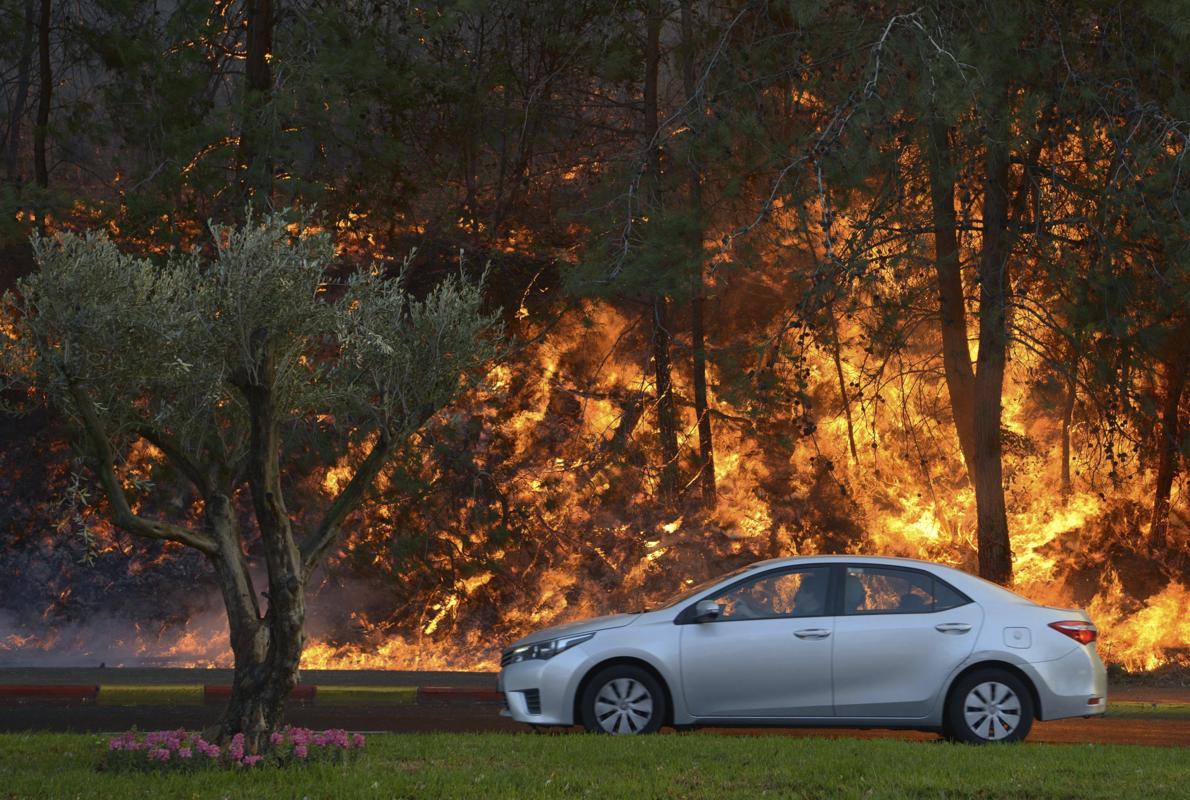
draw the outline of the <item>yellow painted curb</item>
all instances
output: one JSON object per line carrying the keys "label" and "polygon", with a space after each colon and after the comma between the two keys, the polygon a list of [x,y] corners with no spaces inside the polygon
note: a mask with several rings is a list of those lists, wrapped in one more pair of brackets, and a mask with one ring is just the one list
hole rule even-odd
{"label": "yellow painted curb", "polygon": [[100,686],[96,700],[99,705],[127,706],[140,705],[202,705],[204,700],[204,687],[200,684],[113,684]]}
{"label": "yellow painted curb", "polygon": [[416,703],[418,691],[416,686],[337,686],[319,685],[315,693],[314,700],[317,705],[410,705]]}

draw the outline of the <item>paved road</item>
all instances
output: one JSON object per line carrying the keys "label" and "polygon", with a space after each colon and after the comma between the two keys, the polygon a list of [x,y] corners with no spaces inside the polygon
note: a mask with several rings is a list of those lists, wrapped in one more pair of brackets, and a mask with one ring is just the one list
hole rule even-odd
{"label": "paved road", "polygon": [[[233,672],[229,669],[60,667],[0,667],[0,684],[38,685],[167,684],[231,684]],[[445,686],[496,689],[496,673],[480,672],[361,670],[302,670],[301,677],[303,684],[342,686]],[[1190,704],[1190,686],[1157,687],[1113,684],[1109,688],[1109,699],[1113,701]]]}
{"label": "paved road", "polygon": [[[379,707],[326,705],[292,702],[286,717],[292,723],[316,728],[337,727],[369,731],[491,731],[524,732],[532,729],[499,716],[497,704],[460,702]],[[220,708],[217,704],[193,706],[136,706],[126,707],[25,700],[0,703],[0,732],[36,730],[88,732],[182,727],[202,728],[217,718]],[[1139,744],[1190,747],[1190,718],[1168,719],[1099,718],[1036,723],[1030,742],[1065,742]],[[158,684],[231,683],[231,670],[55,668],[0,668],[0,684]],[[303,682],[314,685],[495,687],[494,673],[359,671],[303,671]],[[698,733],[732,735],[776,734],[781,735],[929,740],[937,738],[929,733],[835,729],[705,729]],[[1159,703],[1190,703],[1190,690],[1183,688],[1112,687],[1109,693],[1110,700]]]}
{"label": "paved road", "polygon": [[[286,716],[290,723],[316,728],[343,727],[354,730],[411,732],[458,731],[528,732],[532,729],[499,716],[496,703],[452,703],[371,708],[356,706],[324,706],[293,703]],[[38,730],[86,732],[126,730],[136,725],[140,730],[183,727],[194,729],[209,725],[219,714],[218,705],[113,707],[90,705],[40,703],[0,705],[0,732]],[[1130,719],[1106,718],[1087,720],[1078,719],[1035,723],[1030,742],[1139,744],[1165,746],[1190,747],[1190,719]],[[918,732],[835,729],[704,729],[698,734],[820,736],[835,738],[889,738],[926,741],[938,738],[932,734]],[[578,729],[567,729],[553,732],[564,733]]]}

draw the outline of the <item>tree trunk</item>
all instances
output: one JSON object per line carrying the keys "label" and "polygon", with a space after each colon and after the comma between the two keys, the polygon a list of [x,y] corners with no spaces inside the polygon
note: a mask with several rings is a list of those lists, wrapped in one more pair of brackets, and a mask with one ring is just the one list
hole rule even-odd
{"label": "tree trunk", "polygon": [[830,317],[832,328],[833,360],[840,391],[842,405],[845,417],[848,442],[852,463],[858,465],[858,455],[854,432],[853,420],[849,395],[842,365],[841,350],[838,321],[834,313],[834,309],[831,305],[826,309]]}
{"label": "tree trunk", "polygon": [[246,752],[257,753],[268,749],[268,735],[282,726],[285,703],[299,679],[298,667],[304,642],[301,632],[304,622],[304,603],[299,613],[291,616],[282,624],[270,624],[264,637],[266,648],[264,653],[235,653],[235,666],[231,696],[219,725],[219,737],[226,739],[239,733],[245,736]]}
{"label": "tree trunk", "polygon": [[652,306],[652,323],[653,357],[656,382],[656,400],[658,428],[661,447],[660,494],[668,501],[676,500],[679,484],[677,430],[671,380],[671,366],[669,357],[670,339],[669,325],[666,299],[662,297],[655,300]]}
{"label": "tree trunk", "polygon": [[1181,448],[1181,434],[1179,414],[1190,367],[1190,322],[1188,320],[1174,335],[1163,364],[1164,392],[1159,430],[1157,471],[1150,525],[1150,543],[1154,552],[1160,552],[1170,547],[1168,539],[1168,519],[1173,480],[1178,468],[1179,453]]}
{"label": "tree trunk", "polygon": [[659,116],[658,103],[660,54],[660,36],[663,18],[660,0],[646,0],[646,21],[645,71],[643,90],[643,128],[646,150],[646,163],[645,176],[650,193],[644,200],[644,206],[660,210],[661,169],[658,136]]}
{"label": "tree trunk", "polygon": [[986,136],[985,175],[986,184],[983,205],[983,239],[979,265],[980,284],[979,345],[974,390],[974,435],[971,465],[976,495],[980,576],[1008,586],[1012,581],[1012,564],[1003,485],[1001,428],[1003,383],[1006,365],[1008,339],[1007,320],[1007,296],[1009,289],[1009,260],[1011,248],[1008,226],[1008,198],[1007,187],[1009,171],[1007,109],[1002,105],[992,131]]}
{"label": "tree trunk", "polygon": [[951,155],[948,129],[935,121],[929,125],[929,170],[935,249],[934,263],[939,301],[939,317],[945,375],[953,418],[968,476],[972,478],[975,443],[975,380],[968,343],[968,329],[958,244],[955,202],[955,169]]}
{"label": "tree trunk", "polygon": [[[235,383],[246,399],[250,422],[247,480],[263,547],[268,578],[268,609],[263,618],[266,633],[259,633],[250,652],[236,653],[236,675],[232,698],[225,715],[225,727],[244,733],[255,748],[261,746],[264,737],[278,725],[285,701],[299,680],[298,670],[304,639],[306,570],[285,504],[280,475],[280,414],[271,388],[276,385],[274,354],[267,329],[252,332],[254,367],[236,376]],[[263,658],[260,653],[261,636],[266,641]]]}
{"label": "tree trunk", "polygon": [[688,212],[696,222],[691,227],[691,321],[694,400],[699,442],[699,481],[704,509],[713,509],[716,504],[716,484],[712,427],[708,404],[705,341],[705,292],[703,266],[703,237],[702,178],[698,151],[702,131],[703,103],[696,79],[692,8],[690,0],[683,0],[680,11],[684,53],[682,69],[686,102],[691,106],[690,147],[688,153]]}
{"label": "tree trunk", "polygon": [[691,302],[693,359],[693,380],[695,411],[698,423],[699,449],[699,480],[704,508],[713,509],[716,504],[716,482],[712,424],[709,412],[707,385],[704,329],[704,299],[702,295],[702,269],[699,265],[695,279],[696,293]]}
{"label": "tree trunk", "polygon": [[1070,463],[1071,457],[1071,429],[1077,398],[1077,383],[1076,379],[1078,364],[1077,351],[1070,367],[1072,373],[1067,377],[1066,393],[1063,410],[1061,433],[1061,465],[1060,492],[1063,498],[1069,498],[1073,491]]}
{"label": "tree trunk", "polygon": [[[668,315],[668,299],[660,289],[651,304],[653,357],[656,385],[656,409],[661,450],[660,493],[665,500],[671,502],[677,498],[679,484],[676,418],[672,394],[670,347],[671,338]],[[660,35],[663,18],[660,0],[648,0],[646,19],[646,57],[643,99],[644,129],[647,140],[647,183],[650,189],[648,203],[655,215],[662,212],[660,155],[657,141],[658,121],[658,87],[660,56]]]}
{"label": "tree trunk", "polygon": [[218,725],[206,735],[216,741],[226,741],[238,733],[250,738],[249,749],[254,752],[260,749],[263,732],[274,729],[280,724],[280,711],[268,708],[258,700],[262,684],[268,681],[267,664],[271,633],[263,622],[241,542],[235,511],[229,498],[230,491],[226,489],[206,499],[206,517],[208,525],[218,544],[218,553],[210,558],[218,578],[229,623],[229,635],[235,666],[231,697]]}
{"label": "tree trunk", "polygon": [[[39,92],[34,133],[34,171],[36,184],[43,189],[48,187],[47,137],[50,108],[52,100],[53,82],[50,54],[50,29],[52,18],[52,0],[41,0],[38,29],[39,75]],[[44,216],[40,213],[39,220]]]}
{"label": "tree trunk", "polygon": [[272,87],[270,62],[272,57],[274,15],[273,0],[246,0],[246,26],[247,48],[245,67],[245,85],[237,166],[240,173],[241,200],[246,203],[259,194],[266,198],[271,194],[273,166],[270,159],[260,162],[260,152],[264,138],[265,125],[263,117]]}
{"label": "tree trunk", "polygon": [[9,122],[5,132],[4,147],[5,175],[7,182],[16,183],[18,179],[18,158],[22,124],[32,78],[32,56],[39,38],[37,34],[38,29],[33,0],[25,0],[24,5],[25,37],[17,70],[17,84],[14,99],[9,110]]}

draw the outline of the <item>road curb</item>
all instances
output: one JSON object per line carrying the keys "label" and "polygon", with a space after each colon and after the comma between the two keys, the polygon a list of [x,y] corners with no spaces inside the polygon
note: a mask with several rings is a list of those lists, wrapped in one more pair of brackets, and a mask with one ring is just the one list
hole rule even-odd
{"label": "road curb", "polygon": [[414,705],[418,703],[419,687],[415,686],[356,686],[318,685],[314,695],[315,705],[337,706]]}
{"label": "road curb", "polygon": [[0,685],[0,697],[7,698],[38,697],[46,699],[71,700],[93,700],[98,694],[100,687],[96,685],[51,685],[14,684],[10,685]]}
{"label": "road curb", "polygon": [[496,690],[465,687],[423,686],[418,688],[418,700],[430,702],[456,702],[460,701],[479,702],[500,702],[504,696]]}
{"label": "road curb", "polygon": [[[226,684],[139,684],[61,685],[12,684],[0,686],[0,701],[20,702],[55,701],[117,706],[168,705],[198,705],[223,703],[231,696],[233,686]],[[402,705],[456,703],[496,703],[503,699],[497,690],[463,687],[425,686],[365,686],[300,684],[291,692],[291,700],[318,705]]]}
{"label": "road curb", "polygon": [[164,684],[144,685],[115,684],[111,685],[100,685],[95,700],[98,705],[113,706],[171,705],[201,705],[204,700],[204,686],[200,684]]}
{"label": "road curb", "polygon": [[[203,690],[203,698],[207,701],[216,701],[220,702],[230,698],[233,686],[224,684],[206,684]],[[317,687],[313,685],[300,684],[292,690],[290,697],[295,700],[312,701],[315,697]]]}

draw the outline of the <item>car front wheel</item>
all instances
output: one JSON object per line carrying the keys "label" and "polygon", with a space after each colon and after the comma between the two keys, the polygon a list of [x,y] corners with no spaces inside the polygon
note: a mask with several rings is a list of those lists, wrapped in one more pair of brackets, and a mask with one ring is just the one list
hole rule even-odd
{"label": "car front wheel", "polygon": [[580,700],[581,722],[589,732],[628,735],[652,733],[659,729],[666,715],[665,695],[658,681],[651,674],[640,668],[629,665],[617,665],[600,670],[587,684]]}
{"label": "car front wheel", "polygon": [[998,669],[984,669],[973,672],[959,680],[952,689],[945,712],[945,734],[948,738],[967,743],[1015,742],[1023,740],[1030,731],[1034,718],[1033,702],[1028,689],[1018,677],[1006,671]]}

